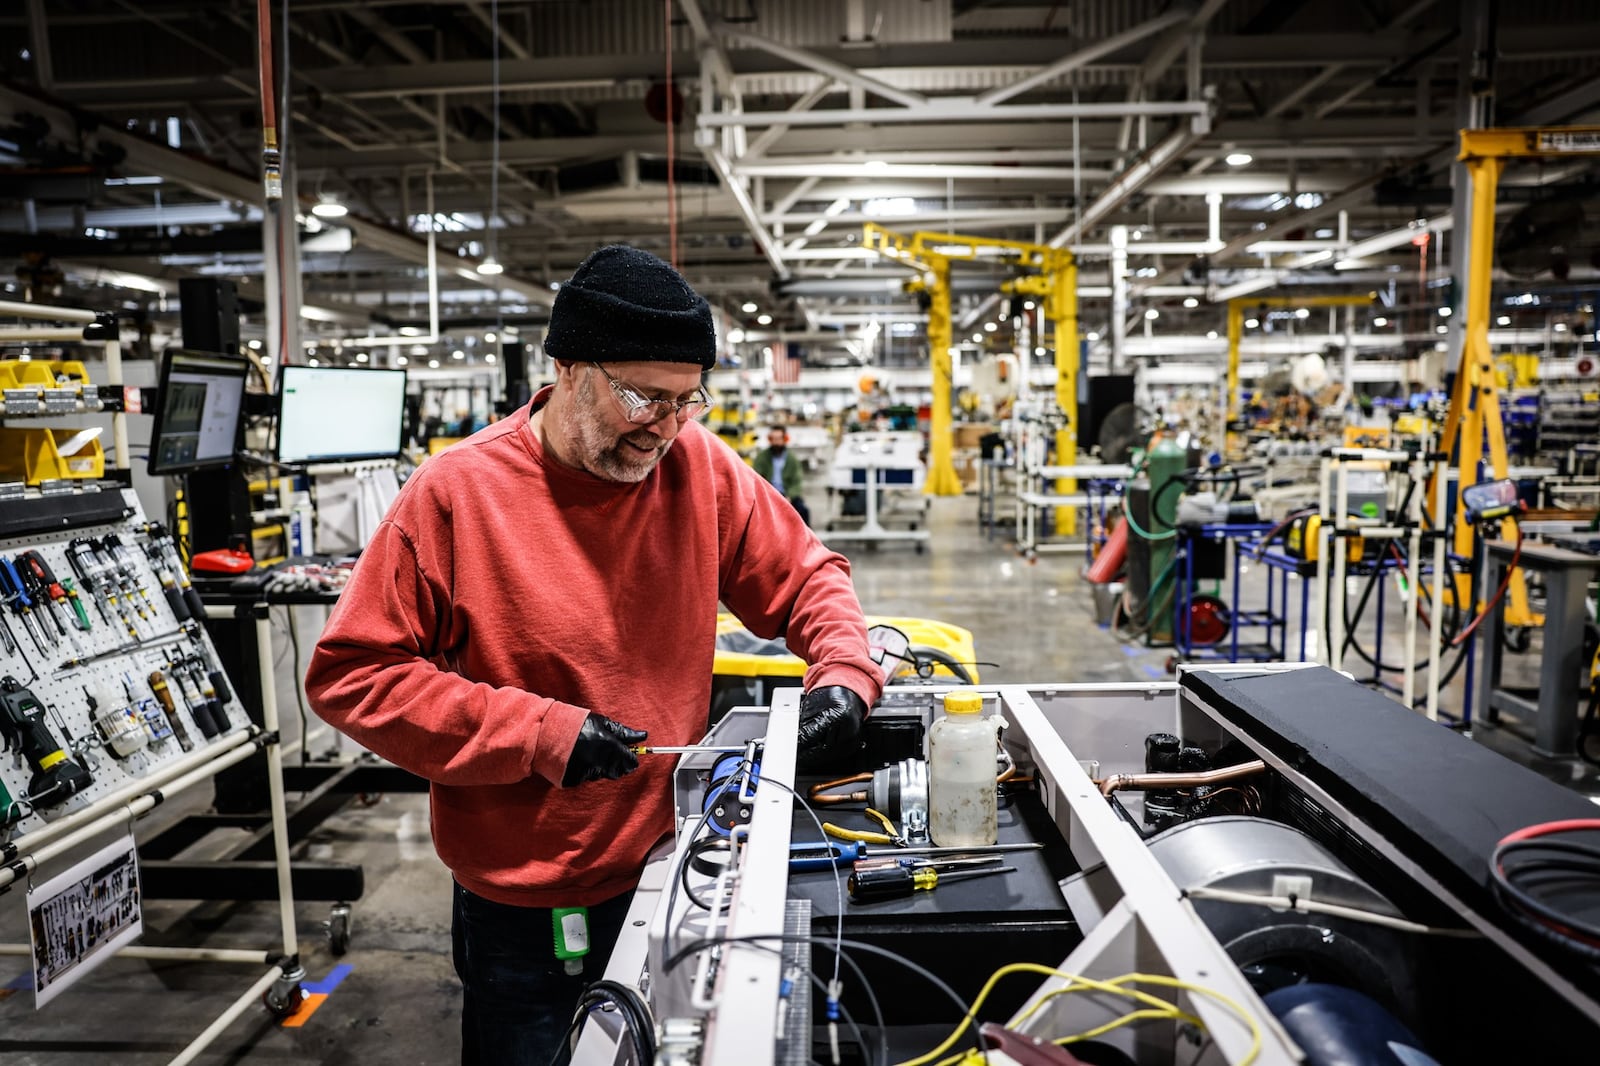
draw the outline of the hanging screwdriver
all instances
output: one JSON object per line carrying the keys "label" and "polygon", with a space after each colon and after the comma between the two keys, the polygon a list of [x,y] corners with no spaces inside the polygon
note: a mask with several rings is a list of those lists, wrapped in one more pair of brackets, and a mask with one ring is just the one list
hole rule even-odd
{"label": "hanging screwdriver", "polygon": [[159,571],[164,561],[166,570],[172,574],[193,618],[202,621],[207,621],[207,614],[199,593],[192,585],[178,549],[176,538],[159,523],[151,523],[142,528],[147,536],[147,554]]}
{"label": "hanging screwdriver", "polygon": [[888,866],[875,866],[854,871],[848,878],[847,886],[852,903],[863,903],[908,898],[918,891],[931,891],[942,884],[993,875],[1016,872],[1016,867],[1004,867],[957,870],[942,873],[936,869],[928,868],[910,869],[898,865]]}
{"label": "hanging screwdriver", "polygon": [[191,716],[205,738],[212,738],[223,732],[223,728],[212,716],[208,706],[183,668],[182,663],[169,663],[168,667],[172,677],[176,680],[178,687]]}
{"label": "hanging screwdriver", "polygon": [[19,574],[27,595],[41,616],[48,618],[55,631],[55,635],[41,621],[41,627],[51,638],[53,642],[59,645],[59,637],[67,636],[67,628],[56,612],[56,605],[49,596],[37,574],[31,567],[25,555],[20,555],[14,561],[14,565]]}
{"label": "hanging screwdriver", "polygon": [[[143,604],[135,598],[135,583],[113,556],[110,547],[105,544],[103,540],[89,540],[90,549],[97,563],[121,595],[125,603],[141,620],[149,621],[149,616]],[[143,592],[142,586],[137,591]]]}
{"label": "hanging screwdriver", "polygon": [[0,588],[6,601],[21,618],[25,628],[42,655],[50,654],[45,647],[45,637],[43,628],[36,625],[31,612],[32,601],[29,597],[23,580],[9,557],[0,556]]}
{"label": "hanging screwdriver", "polygon": [[[153,602],[139,576],[136,560],[117,534],[108,534],[101,539],[101,543],[114,561],[120,573],[124,575],[145,605],[153,607]],[[147,616],[142,607],[139,611],[141,618]]]}
{"label": "hanging screwdriver", "polygon": [[149,686],[172,728],[183,751],[193,750],[194,743],[181,719],[170,689],[161,670],[151,671],[148,680]]}
{"label": "hanging screwdriver", "polygon": [[99,594],[95,574],[96,567],[84,540],[76,537],[67,544],[67,556],[69,565],[76,576],[79,585],[94,604],[103,621],[108,625],[113,623],[104,595]]}
{"label": "hanging screwdriver", "polygon": [[[64,639],[71,644],[75,659],[82,659],[87,653],[79,641],[74,627],[67,625],[59,612],[66,610],[52,594],[44,576],[50,572],[41,559],[37,568],[26,552],[16,558],[16,563],[28,596],[37,607],[39,615],[49,618],[54,630],[40,621],[40,626],[58,648]],[[64,589],[60,595],[65,598]],[[71,612],[65,611],[70,618]]]}
{"label": "hanging screwdriver", "polygon": [[53,605],[62,605],[63,610],[70,608],[69,614],[75,616],[77,628],[89,632],[90,624],[87,613],[75,591],[58,580],[41,554],[36,550],[29,550],[21,557],[38,582]]}
{"label": "hanging screwdriver", "polygon": [[133,616],[127,608],[123,599],[119,598],[120,584],[114,566],[101,556],[94,541],[84,538],[78,538],[69,543],[69,554],[81,582],[87,583],[91,576],[98,587],[102,597],[133,640],[140,640],[140,634]]}
{"label": "hanging screwdriver", "polygon": [[184,665],[189,669],[192,680],[205,702],[206,708],[219,731],[224,733],[232,728],[232,723],[227,714],[216,689],[206,674],[204,661],[195,656],[185,660]]}

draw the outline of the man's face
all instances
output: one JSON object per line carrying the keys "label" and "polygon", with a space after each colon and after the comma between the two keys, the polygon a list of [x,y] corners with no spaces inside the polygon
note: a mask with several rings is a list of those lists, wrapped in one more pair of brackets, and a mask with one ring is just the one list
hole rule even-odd
{"label": "man's face", "polygon": [[[648,425],[631,424],[605,373],[590,363],[573,363],[562,372],[572,376],[571,402],[566,405],[558,430],[565,459],[594,476],[614,482],[635,483],[644,479],[670,448],[683,424],[675,413]],[[638,362],[608,364],[605,369],[617,382],[648,399],[682,400],[693,395],[700,382],[700,368],[693,364]]]}
{"label": "man's face", "polygon": [[787,444],[787,436],[785,431],[781,430],[774,430],[769,433],[768,443],[770,447],[774,449],[781,449]]}

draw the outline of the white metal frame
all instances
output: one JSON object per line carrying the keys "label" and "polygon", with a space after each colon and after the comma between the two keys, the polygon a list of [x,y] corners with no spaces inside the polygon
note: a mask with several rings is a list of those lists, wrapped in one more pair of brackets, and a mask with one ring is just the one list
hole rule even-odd
{"label": "white metal frame", "polygon": [[[269,967],[170,1062],[169,1066],[184,1066],[192,1062],[236,1020],[261,1002],[263,995],[273,989],[287,1003],[287,995],[301,979],[292,891],[281,748],[275,739],[261,744],[259,732],[241,730],[173,761],[87,807],[60,818],[16,841],[16,857],[0,868],[0,889],[29,876],[41,864],[96,838],[125,829],[164,800],[206,781],[265,747],[268,764],[269,800],[277,874],[282,945],[281,953],[268,950],[127,946],[115,952],[118,957],[243,964]],[[256,618],[259,667],[265,680],[273,676],[269,620],[263,615]],[[266,736],[275,737],[279,729],[278,708],[271,684],[262,685],[262,722]],[[0,944],[0,955],[31,955],[29,944]]]}

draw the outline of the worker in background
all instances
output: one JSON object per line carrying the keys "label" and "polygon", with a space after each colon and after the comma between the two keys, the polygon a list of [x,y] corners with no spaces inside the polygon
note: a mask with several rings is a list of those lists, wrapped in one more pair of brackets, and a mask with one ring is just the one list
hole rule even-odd
{"label": "worker in background", "polygon": [[[558,291],[545,341],[557,378],[519,412],[430,459],[408,480],[356,567],[312,658],[305,684],[316,713],[373,752],[429,780],[434,847],[454,877],[453,950],[463,987],[463,1063],[544,1066],[556,1055],[584,984],[601,978],[648,853],[673,831],[672,757],[634,754],[636,744],[695,744],[708,728],[718,600],[759,637],[782,637],[807,662],[798,738],[802,762],[821,767],[856,748],[862,720],[882,689],[846,560],[822,546],[788,503],[693,418],[709,404],[700,377],[717,358],[710,307],[670,265],[645,252],[614,245],[593,253]],[[553,953],[552,908],[585,907],[590,952],[574,976]]]}
{"label": "worker in background", "polygon": [[803,475],[802,464],[799,458],[787,452],[788,436],[786,429],[780,425],[769,429],[767,447],[758,452],[752,462],[752,467],[758,476],[771,485],[790,502],[806,524],[810,524],[809,509],[802,497],[803,485]]}

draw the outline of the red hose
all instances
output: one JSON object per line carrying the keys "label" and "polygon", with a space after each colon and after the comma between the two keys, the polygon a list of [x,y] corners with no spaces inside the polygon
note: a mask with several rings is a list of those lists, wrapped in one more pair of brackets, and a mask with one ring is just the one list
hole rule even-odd
{"label": "red hose", "polygon": [[1105,543],[1085,572],[1085,579],[1092,584],[1105,584],[1113,580],[1122,569],[1126,557],[1128,542],[1128,526],[1125,520],[1119,517]]}
{"label": "red hose", "polygon": [[679,264],[677,228],[677,212],[675,178],[675,143],[676,103],[672,71],[673,32],[673,0],[664,0],[665,18],[665,89],[667,140],[666,178],[669,237],[669,261],[676,270]]}
{"label": "red hose", "polygon": [[1494,595],[1483,610],[1472,621],[1451,643],[1450,647],[1456,647],[1466,641],[1489,614],[1495,610],[1504,596],[1515,574],[1523,545],[1523,534],[1518,523],[1514,550],[1505,575]]}
{"label": "red hose", "polygon": [[259,42],[260,88],[261,94],[264,137],[269,148],[276,148],[276,117],[273,81],[271,20],[271,0],[257,0],[257,15]]}

